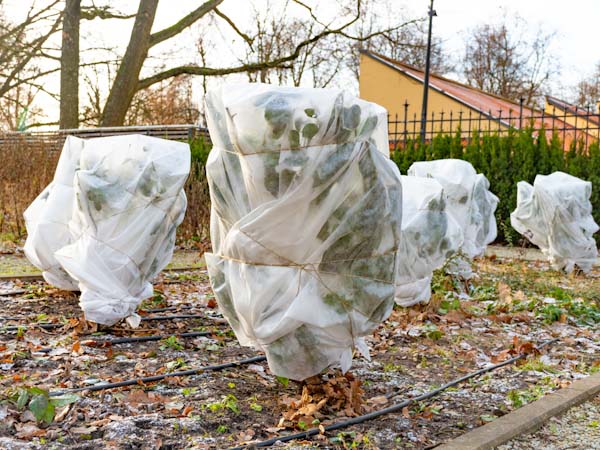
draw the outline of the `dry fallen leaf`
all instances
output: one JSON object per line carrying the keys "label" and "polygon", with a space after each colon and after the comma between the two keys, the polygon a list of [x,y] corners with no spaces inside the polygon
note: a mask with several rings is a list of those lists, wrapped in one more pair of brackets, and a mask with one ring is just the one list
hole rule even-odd
{"label": "dry fallen leaf", "polygon": [[410,414],[409,409],[406,405],[404,408],[403,406],[402,413],[403,417],[407,419],[410,419]]}
{"label": "dry fallen leaf", "polygon": [[367,403],[370,405],[377,406],[381,406],[387,404],[389,401],[387,397],[383,395],[379,396],[373,397],[367,400]]}

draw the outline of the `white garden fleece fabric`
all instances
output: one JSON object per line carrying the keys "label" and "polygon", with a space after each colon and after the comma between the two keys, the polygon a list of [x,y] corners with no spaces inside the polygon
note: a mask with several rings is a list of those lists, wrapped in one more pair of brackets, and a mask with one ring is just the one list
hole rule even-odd
{"label": "white garden fleece fabric", "polygon": [[517,184],[517,207],[511,215],[511,226],[541,249],[548,257],[554,268],[558,270],[562,269],[569,273],[577,266],[586,273],[590,271],[598,256],[598,252],[593,235],[599,228],[592,216],[592,206],[590,200],[592,189],[591,183],[562,172],[555,172],[549,175],[536,175],[533,186],[523,180]]}
{"label": "white garden fleece fabric", "polygon": [[345,372],[351,365],[353,347],[369,355],[362,337],[369,334],[390,314],[394,301],[396,260],[401,230],[402,193],[398,169],[388,156],[387,113],[382,107],[358,99],[341,90],[275,87],[263,84],[226,85],[206,96],[207,120],[213,146],[206,166],[211,195],[211,238],[214,253],[205,254],[211,282],[221,310],[233,328],[241,344],[264,350],[273,374],[301,381],[331,366],[340,366]]}
{"label": "white garden fleece fabric", "polygon": [[[176,227],[183,221],[187,201],[183,189],[190,169],[190,152],[187,144],[139,135],[128,135],[84,140],[71,138],[66,141],[54,182],[34,201],[25,214],[28,219],[28,256],[33,264],[52,274],[45,279],[51,283],[64,271],[77,283],[69,287],[65,283],[61,286],[81,290],[80,304],[87,320],[110,326],[125,317],[132,326],[137,326],[140,319],[134,312],[141,301],[154,293],[150,281],[170,262],[175,242]],[[65,186],[71,181],[72,188],[58,200],[54,200],[58,180],[63,174]],[[60,225],[62,232],[52,235],[39,233],[50,224]],[[49,194],[45,204],[42,200],[47,190]],[[41,261],[51,261],[51,265],[40,265]],[[68,219],[68,232],[64,227]],[[74,156],[79,151],[79,160]]]}
{"label": "white garden fleece fabric", "polygon": [[[448,211],[463,232],[463,242],[459,249],[460,254],[470,259],[482,256],[488,244],[494,241],[497,235],[496,219],[494,214],[499,200],[494,194],[489,191],[489,182],[483,174],[477,174],[472,165],[467,161],[455,159],[443,159],[431,161],[416,162],[411,165],[408,171],[408,176],[435,178],[443,187]],[[449,267],[449,271],[465,278],[472,276],[470,265],[466,262],[457,257]]]}
{"label": "white garden fleece fabric", "polygon": [[441,268],[447,259],[453,255],[459,249],[463,242],[463,234],[461,228],[449,212],[443,189],[439,182],[434,179],[410,176],[402,176],[403,205],[402,210],[402,235],[399,249],[395,299],[397,304],[406,307],[419,303],[425,303],[429,301],[431,296],[431,282],[434,270]]}

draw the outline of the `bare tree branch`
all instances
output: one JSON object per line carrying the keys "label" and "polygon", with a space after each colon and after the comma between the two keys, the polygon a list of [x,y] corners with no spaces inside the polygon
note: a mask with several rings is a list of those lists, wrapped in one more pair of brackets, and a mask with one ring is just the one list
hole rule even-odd
{"label": "bare tree branch", "polygon": [[215,14],[224,19],[237,34],[245,40],[248,45],[252,48],[253,43],[254,39],[251,38],[246,34],[241,31],[230,18],[223,13],[217,8],[215,6],[214,10]]}
{"label": "bare tree branch", "polygon": [[109,5],[97,6],[95,4],[92,6],[86,6],[81,8],[81,20],[89,20],[100,19],[104,20],[109,19],[130,19],[135,17],[135,14],[125,14],[118,12],[114,12]]}
{"label": "bare tree branch", "polygon": [[151,34],[149,47],[152,47],[170,38],[175,36],[196,22],[215,8],[225,0],[209,0],[174,24],[160,31]]}
{"label": "bare tree branch", "polygon": [[[241,65],[236,67],[220,68],[201,67],[196,65],[185,65],[172,68],[143,79],[139,81],[137,88],[139,90],[144,89],[154,84],[172,77],[184,74],[207,76],[216,76],[247,72],[257,72],[265,69],[280,68],[297,59],[303,49],[320,40],[327,36],[335,34],[340,35],[359,42],[368,40],[383,33],[380,30],[361,37],[353,37],[342,32],[356,22],[360,16],[360,0],[356,2],[358,6],[357,14],[348,21],[337,28],[326,28],[313,36],[298,43],[292,53],[272,60]],[[393,28],[398,28],[416,22],[412,20]]]}

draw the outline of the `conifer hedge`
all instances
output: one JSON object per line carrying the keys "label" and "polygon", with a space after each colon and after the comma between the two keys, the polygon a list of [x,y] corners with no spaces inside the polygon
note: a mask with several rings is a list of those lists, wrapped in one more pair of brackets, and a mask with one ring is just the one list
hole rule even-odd
{"label": "conifer hedge", "polygon": [[[481,136],[475,131],[470,139],[461,138],[460,129],[454,135],[439,134],[429,143],[421,145],[419,141],[408,141],[405,147],[397,149],[390,154],[404,175],[414,161],[450,158],[463,159],[472,163],[477,171],[484,174],[490,182],[490,188],[500,199],[496,214],[498,225],[498,241],[510,244],[517,244],[522,237],[510,226],[510,213],[516,208],[517,182],[524,181],[533,183],[536,174],[549,174],[555,171],[562,171],[592,182],[592,201],[594,219],[600,224],[600,147],[598,142],[591,143],[587,152],[583,142],[573,143],[568,151],[564,152],[562,142],[556,133],[549,141],[543,129],[538,131],[528,127],[520,130],[510,130],[504,135],[489,135]],[[596,239],[600,244],[600,233],[596,233]]]}

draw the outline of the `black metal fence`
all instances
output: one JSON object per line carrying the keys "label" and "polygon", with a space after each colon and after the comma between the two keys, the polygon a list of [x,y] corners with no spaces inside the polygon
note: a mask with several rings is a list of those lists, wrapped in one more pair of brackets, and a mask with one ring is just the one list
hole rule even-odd
{"label": "black metal fence", "polygon": [[[459,132],[462,139],[468,143],[477,135],[481,138],[490,135],[507,135],[511,130],[529,127],[535,135],[544,132],[549,140],[555,135],[562,141],[563,149],[568,150],[574,141],[587,148],[593,142],[597,142],[600,135],[600,114],[577,108],[572,110],[552,108],[550,113],[543,110],[534,110],[517,106],[515,110],[506,111],[501,109],[495,111],[479,112],[472,110],[465,111],[431,112],[425,123],[425,139],[427,143],[440,133],[453,134]],[[409,141],[420,140],[421,118],[415,113],[409,113],[409,105],[405,101],[403,114],[388,115],[388,130],[391,149],[404,148]]]}
{"label": "black metal fence", "polygon": [[[489,110],[485,113],[472,110],[464,111],[432,112],[425,122],[425,139],[427,143],[440,133],[453,134],[460,132],[461,138],[469,144],[476,134],[481,138],[492,134],[505,135],[512,129],[521,129],[527,126],[536,134],[544,132],[549,140],[555,135],[560,139],[564,149],[568,150],[574,141],[587,148],[593,142],[597,142],[600,136],[600,114],[581,109],[569,110],[553,107],[551,113],[517,106],[517,110]],[[186,141],[201,138],[210,141],[207,128],[189,124],[181,125],[160,125],[95,128],[49,131],[23,132],[0,132],[0,146],[9,145],[13,143],[25,143],[30,146],[42,146],[47,149],[60,150],[67,135],[71,135],[83,138],[87,138],[128,134],[142,134],[167,139]],[[403,114],[388,115],[388,130],[391,149],[404,148],[409,141],[415,141],[420,139],[421,120],[416,113],[409,113],[409,105],[406,101],[403,106]]]}
{"label": "black metal fence", "polygon": [[97,128],[71,129],[52,131],[18,132],[8,132],[0,133],[0,146],[22,143],[32,147],[41,146],[50,150],[60,150],[62,147],[67,136],[71,135],[82,138],[87,138],[113,136],[127,134],[141,134],[160,138],[183,141],[187,141],[199,138],[203,138],[208,139],[208,132],[206,128],[195,125],[187,124],[181,125],[164,125],[142,126],[111,127]]}

